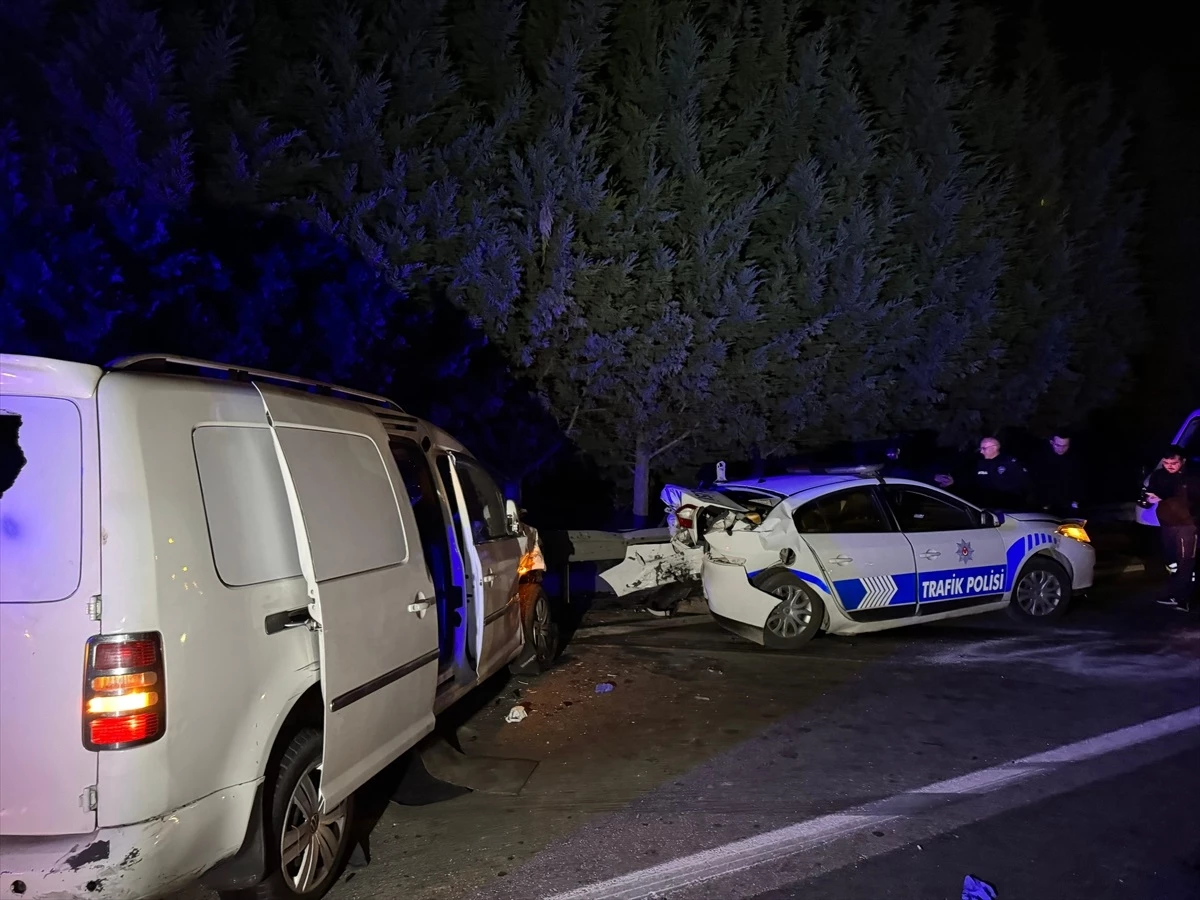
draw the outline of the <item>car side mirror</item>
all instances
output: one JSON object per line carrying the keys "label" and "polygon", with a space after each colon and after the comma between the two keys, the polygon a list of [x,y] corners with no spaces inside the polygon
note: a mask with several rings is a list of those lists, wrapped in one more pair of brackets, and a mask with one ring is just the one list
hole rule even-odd
{"label": "car side mirror", "polygon": [[1004,523],[1005,518],[1003,513],[985,510],[981,514],[981,519],[983,527],[999,527]]}
{"label": "car side mirror", "polygon": [[506,517],[509,533],[517,536],[520,532],[520,515],[519,510],[514,500],[510,499],[506,501]]}

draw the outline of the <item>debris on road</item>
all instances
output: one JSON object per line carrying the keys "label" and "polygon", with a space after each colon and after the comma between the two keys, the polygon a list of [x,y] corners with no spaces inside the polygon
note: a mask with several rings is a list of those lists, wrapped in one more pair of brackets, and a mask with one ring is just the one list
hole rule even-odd
{"label": "debris on road", "polygon": [[512,724],[518,723],[522,721],[527,717],[528,712],[526,705],[522,704],[517,704],[512,707],[505,718],[506,722]]}
{"label": "debris on road", "polygon": [[968,874],[964,879],[961,900],[997,900],[997,894],[993,886]]}
{"label": "debris on road", "polygon": [[614,682],[600,682],[595,687],[595,693],[600,694],[608,693],[613,691],[615,687]]}
{"label": "debris on road", "polygon": [[701,695],[695,695],[694,699],[702,701],[710,701],[711,698]]}

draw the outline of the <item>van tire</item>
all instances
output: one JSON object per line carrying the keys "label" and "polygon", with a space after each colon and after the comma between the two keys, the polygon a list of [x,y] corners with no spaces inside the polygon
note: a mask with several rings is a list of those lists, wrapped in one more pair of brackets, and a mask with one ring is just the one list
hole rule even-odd
{"label": "van tire", "polygon": [[[263,880],[251,889],[219,893],[223,900],[319,900],[338,882],[353,849],[354,797],[348,798],[343,805],[340,827],[327,826],[326,834],[336,833],[338,842],[331,856],[324,858],[311,888],[304,891],[297,890],[295,872],[289,878],[282,863],[281,839],[289,818],[294,822],[298,816],[309,808],[317,796],[323,747],[323,733],[318,729],[306,726],[298,731],[289,741],[270,778],[264,800],[268,814],[265,832],[265,850],[266,868]],[[308,779],[309,788],[301,790],[301,782]]]}
{"label": "van tire", "polygon": [[539,674],[549,669],[558,657],[559,649],[559,629],[555,618],[553,605],[540,583],[532,582],[521,585],[519,597],[520,601],[524,644],[516,661],[510,665],[514,674],[529,675]]}

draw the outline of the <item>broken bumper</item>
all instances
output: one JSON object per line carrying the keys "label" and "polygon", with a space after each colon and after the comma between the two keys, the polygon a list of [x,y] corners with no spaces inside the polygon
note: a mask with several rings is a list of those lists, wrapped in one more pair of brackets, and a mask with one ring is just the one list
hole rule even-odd
{"label": "broken bumper", "polygon": [[190,884],[212,866],[237,852],[244,839],[258,783],[253,782],[222,790],[159,818],[128,826],[101,828],[89,835],[37,836],[0,836],[0,899],[5,900],[74,900],[80,898],[114,900],[142,900],[167,894]]}
{"label": "broken bumper", "polygon": [[770,612],[779,603],[779,599],[757,589],[751,584],[745,566],[715,561],[707,556],[703,562],[701,574],[705,598],[710,612],[718,623],[729,630],[759,644],[763,644],[763,630]]}
{"label": "broken bumper", "polygon": [[1064,539],[1058,544],[1058,550],[1067,559],[1072,577],[1072,587],[1075,592],[1090,589],[1093,585],[1096,554],[1092,545]]}

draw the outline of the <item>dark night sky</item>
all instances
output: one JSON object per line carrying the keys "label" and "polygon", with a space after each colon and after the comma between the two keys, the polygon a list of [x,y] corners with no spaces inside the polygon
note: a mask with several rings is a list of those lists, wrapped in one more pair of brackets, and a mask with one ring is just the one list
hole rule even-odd
{"label": "dark night sky", "polygon": [[[1068,77],[1090,79],[1108,73],[1122,92],[1135,93],[1146,75],[1158,67],[1177,95],[1178,112],[1189,119],[1200,120],[1200,43],[1193,28],[1185,25],[1187,5],[1164,2],[1146,2],[1119,7],[1082,0],[1046,0],[1039,4],[1029,0],[992,0],[993,5],[1005,15],[1020,18],[1038,5],[1049,25],[1053,41],[1062,51]],[[1122,9],[1121,15],[1110,14],[1111,9]]]}

